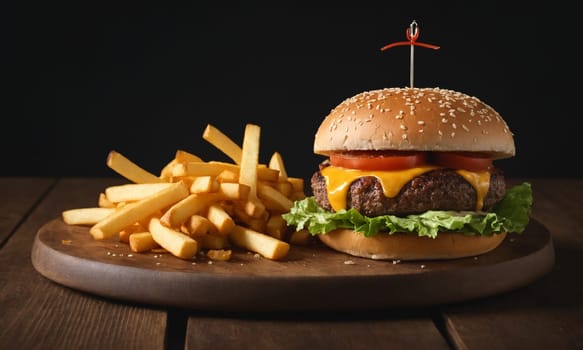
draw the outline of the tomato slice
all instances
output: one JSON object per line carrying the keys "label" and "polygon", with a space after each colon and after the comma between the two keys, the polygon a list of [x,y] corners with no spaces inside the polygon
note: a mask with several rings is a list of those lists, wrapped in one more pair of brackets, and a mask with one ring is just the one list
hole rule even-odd
{"label": "tomato slice", "polygon": [[471,171],[489,171],[492,167],[492,161],[491,157],[484,153],[468,152],[435,152],[432,156],[432,161],[438,165],[450,168],[459,169],[463,169]]}
{"label": "tomato slice", "polygon": [[330,155],[330,163],[335,166],[354,169],[365,170],[382,170],[386,171],[401,170],[421,166],[427,162],[427,152],[405,151],[352,151],[350,152],[335,153]]}

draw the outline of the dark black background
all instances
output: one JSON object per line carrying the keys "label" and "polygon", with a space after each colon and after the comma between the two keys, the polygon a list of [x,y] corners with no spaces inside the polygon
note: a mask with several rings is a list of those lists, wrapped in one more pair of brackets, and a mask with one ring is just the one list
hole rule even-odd
{"label": "dark black background", "polygon": [[369,2],[350,6],[307,6],[293,5],[265,7],[252,5],[213,7],[194,2],[184,6],[169,6],[77,4],[9,5],[2,12],[3,135],[0,142],[2,155],[0,176],[87,176],[116,175],[104,164],[108,152],[114,149],[156,174],[178,148],[190,151],[206,159],[228,160],[200,136],[209,122],[240,144],[246,122],[262,126],[260,160],[265,163],[274,150],[283,154],[290,175],[308,178],[322,159],[312,153],[313,135],[325,115],[344,99],[364,90],[409,85],[409,47],[399,47],[382,53],[379,48],[391,42],[405,40],[405,29],[414,18],[420,25],[420,41],[442,46],[440,50],[415,49],[415,85],[419,87],[440,87],[462,91],[478,97],[498,110],[515,134],[517,157],[497,162],[509,176],[550,177],[581,176],[574,167],[580,154],[579,99],[579,60],[577,56],[581,40],[576,11],[557,2],[511,8],[505,3],[488,3],[436,2],[386,2],[384,6]]}

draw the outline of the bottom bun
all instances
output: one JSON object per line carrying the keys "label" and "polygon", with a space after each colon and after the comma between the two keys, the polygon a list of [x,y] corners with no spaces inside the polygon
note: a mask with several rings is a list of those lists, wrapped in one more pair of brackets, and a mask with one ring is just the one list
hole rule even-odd
{"label": "bottom bun", "polygon": [[323,243],[332,249],[355,256],[379,260],[419,260],[452,259],[479,255],[491,251],[500,245],[506,236],[506,232],[487,236],[475,236],[458,233],[439,233],[436,239],[401,233],[391,234],[380,234],[370,237],[366,237],[361,233],[346,229],[338,229],[318,236]]}

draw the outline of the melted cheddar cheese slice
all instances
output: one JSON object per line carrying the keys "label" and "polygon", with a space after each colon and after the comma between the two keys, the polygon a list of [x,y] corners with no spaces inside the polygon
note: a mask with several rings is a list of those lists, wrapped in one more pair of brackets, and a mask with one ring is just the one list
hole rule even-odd
{"label": "melted cheddar cheese slice", "polygon": [[[325,179],[327,188],[328,196],[332,208],[336,211],[346,208],[347,193],[351,183],[360,177],[369,176],[374,176],[380,181],[385,196],[389,198],[397,196],[403,186],[415,177],[432,170],[441,168],[437,166],[424,166],[404,170],[392,171],[366,171],[354,169],[350,169],[333,166],[329,166],[321,170],[321,172]],[[476,210],[478,211],[482,209],[485,196],[489,188],[490,180],[490,172],[473,172],[465,170],[457,170],[457,172],[473,186],[477,194]]]}

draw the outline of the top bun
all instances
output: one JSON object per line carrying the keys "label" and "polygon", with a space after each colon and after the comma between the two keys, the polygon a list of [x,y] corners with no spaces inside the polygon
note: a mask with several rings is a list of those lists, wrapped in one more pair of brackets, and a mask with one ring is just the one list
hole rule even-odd
{"label": "top bun", "polygon": [[515,155],[515,147],[512,133],[503,119],[494,109],[477,98],[460,92],[438,88],[387,88],[378,90],[364,92],[347,99],[333,109],[320,126],[315,136],[314,153],[328,156],[331,152],[367,150],[463,151],[489,153],[493,159],[507,158]]}

